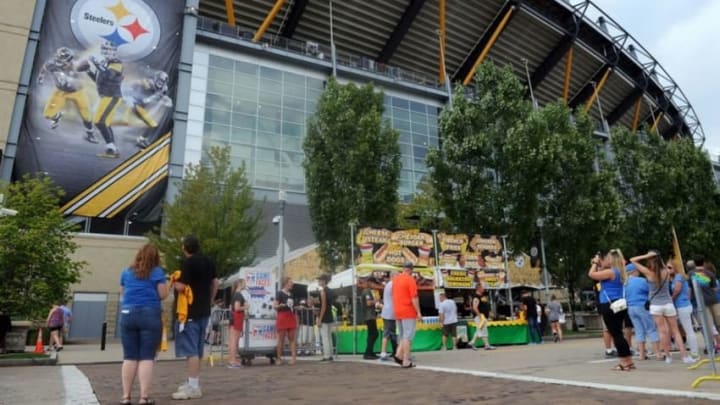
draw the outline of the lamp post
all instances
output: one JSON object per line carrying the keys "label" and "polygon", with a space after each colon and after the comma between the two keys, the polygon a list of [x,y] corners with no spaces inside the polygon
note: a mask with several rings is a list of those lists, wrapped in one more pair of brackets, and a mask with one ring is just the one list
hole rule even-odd
{"label": "lamp post", "polygon": [[355,246],[355,230],[357,223],[356,219],[349,222],[350,232],[350,254],[351,258],[352,280],[352,302],[353,324],[353,354],[357,354],[357,289],[356,270],[354,254]]}
{"label": "lamp post", "polygon": [[276,283],[279,288],[276,288],[276,292],[280,288],[282,288],[282,279],[284,272],[284,228],[284,216],[286,197],[286,193],[281,189],[278,194],[278,199],[280,206],[279,214],[273,218],[273,223],[278,225],[278,254],[279,258],[278,271],[278,279]]}
{"label": "lamp post", "polygon": [[536,221],[536,224],[539,230],[540,236],[541,253],[541,257],[543,268],[543,278],[545,286],[545,303],[549,302],[549,284],[547,268],[545,255],[544,242],[542,230],[543,228],[544,222],[542,218],[538,218]]}
{"label": "lamp post", "polygon": [[509,271],[508,262],[509,258],[507,250],[507,235],[502,235],[501,237],[503,245],[503,253],[504,261],[503,259],[506,281],[507,289],[506,294],[507,292],[507,298],[510,311],[510,319],[514,318],[514,310],[512,298],[511,283],[510,273]]}

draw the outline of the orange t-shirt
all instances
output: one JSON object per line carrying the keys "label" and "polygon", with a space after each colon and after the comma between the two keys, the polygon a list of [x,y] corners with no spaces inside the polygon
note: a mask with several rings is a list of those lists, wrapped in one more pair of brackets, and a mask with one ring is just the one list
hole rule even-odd
{"label": "orange t-shirt", "polygon": [[417,286],[415,279],[410,275],[402,273],[393,278],[392,294],[393,298],[393,303],[395,314],[395,319],[415,319],[417,314],[411,299],[418,297]]}

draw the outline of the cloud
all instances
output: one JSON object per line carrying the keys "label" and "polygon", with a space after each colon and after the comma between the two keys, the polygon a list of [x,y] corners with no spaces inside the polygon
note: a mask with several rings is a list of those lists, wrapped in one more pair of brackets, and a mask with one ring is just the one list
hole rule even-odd
{"label": "cloud", "polygon": [[717,97],[720,90],[720,83],[717,79],[717,67],[720,63],[720,1],[706,2],[703,7],[696,7],[694,15],[682,20],[678,20],[665,29],[660,31],[651,51],[683,91],[694,108],[703,126],[707,140],[705,145],[715,157],[720,151],[720,115],[716,114]]}

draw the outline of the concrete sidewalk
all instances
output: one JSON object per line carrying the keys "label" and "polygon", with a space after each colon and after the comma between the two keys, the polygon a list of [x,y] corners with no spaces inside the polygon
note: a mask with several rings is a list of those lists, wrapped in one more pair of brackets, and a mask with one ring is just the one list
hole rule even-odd
{"label": "concrete sidewalk", "polygon": [[[631,372],[618,372],[609,370],[618,362],[615,358],[605,359],[600,339],[574,339],[557,344],[549,343],[532,346],[505,346],[493,351],[458,350],[443,352],[423,352],[414,354],[418,368],[430,371],[462,373],[486,377],[506,378],[512,380],[545,383],[647,394],[661,394],[679,397],[720,400],[720,382],[710,381],[693,390],[689,385],[698,377],[710,374],[710,366],[706,365],[691,371],[682,363],[678,353],[674,353],[674,364],[667,364],[655,360],[635,361],[637,369]],[[87,394],[90,384],[74,365],[106,363],[118,363],[122,362],[122,348],[119,342],[110,342],[102,352],[99,345],[66,345],[64,350],[58,354],[58,367],[18,367],[0,368],[0,392],[11,393],[0,398],[0,404],[30,403],[96,403]],[[163,362],[175,359],[171,342],[170,350],[159,354],[158,359]],[[371,363],[358,356],[341,355],[339,361]],[[224,362],[219,353],[214,353],[215,367],[222,367]],[[76,392],[85,399],[79,402],[67,399]],[[300,360],[315,360],[311,358],[299,357]],[[120,368],[118,364],[117,371],[119,384]],[[68,393],[68,384],[75,387]],[[210,366],[205,361],[203,367]]]}

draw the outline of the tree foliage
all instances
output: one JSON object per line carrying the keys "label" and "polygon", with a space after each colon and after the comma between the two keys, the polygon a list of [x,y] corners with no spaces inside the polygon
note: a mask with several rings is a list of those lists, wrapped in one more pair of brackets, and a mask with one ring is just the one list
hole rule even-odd
{"label": "tree foliage", "polygon": [[663,252],[670,252],[672,226],[676,229],[682,248],[685,252],[704,253],[717,259],[720,255],[720,194],[717,189],[710,160],[706,153],[695,147],[690,139],[666,141],[655,134],[633,134],[625,128],[615,128],[612,134],[611,143],[617,174],[617,186],[623,201],[623,244],[630,251],[636,253],[658,248]]}
{"label": "tree foliage", "polygon": [[305,154],[304,165],[312,228],[320,247],[320,254],[325,268],[334,269],[338,264],[348,263],[349,221],[355,221],[361,226],[393,226],[397,216],[398,189],[400,168],[399,134],[383,118],[383,93],[376,91],[370,83],[361,87],[351,84],[343,85],[330,78],[326,88],[318,101],[316,114],[308,119],[306,136],[303,147]]}
{"label": "tree foliage", "polygon": [[473,84],[475,97],[467,98],[462,88],[456,88],[451,105],[445,107],[440,117],[440,133],[443,140],[442,148],[430,150],[427,159],[432,184],[443,210],[455,227],[464,232],[502,233],[504,227],[506,202],[502,192],[497,186],[503,179],[508,162],[502,154],[502,148],[508,135],[518,130],[519,125],[526,120],[531,110],[524,96],[525,90],[510,68],[499,69],[491,63],[485,63],[478,68]]}
{"label": "tree foliage", "polygon": [[206,160],[197,165],[191,164],[186,167],[184,180],[178,184],[178,194],[174,202],[167,204],[164,208],[164,220],[162,233],[155,232],[148,235],[151,242],[155,243],[164,255],[166,264],[171,271],[179,267],[182,256],[181,238],[189,233],[199,237],[202,252],[214,260],[219,278],[230,275],[242,266],[251,264],[255,256],[254,245],[261,233],[260,221],[262,213],[254,203],[252,190],[247,178],[244,164],[234,168],[231,161],[229,147],[222,148],[214,147],[209,150]]}
{"label": "tree foliage", "polygon": [[449,232],[453,229],[450,221],[446,216],[440,203],[438,195],[429,178],[426,177],[418,183],[416,192],[408,203],[400,203],[398,210],[398,226],[404,229],[417,228],[427,230],[436,229],[445,232]]}
{"label": "tree foliage", "polygon": [[544,221],[542,233],[548,255],[548,268],[558,282],[576,283],[584,269],[589,256],[618,232],[619,199],[613,187],[612,175],[599,152],[598,143],[592,136],[593,128],[591,120],[583,114],[573,117],[570,109],[558,103],[533,111],[525,98],[525,88],[509,68],[499,69],[490,62],[479,66],[474,83],[474,98],[467,98],[464,92],[456,91],[451,107],[442,111],[440,127],[443,141],[442,149],[430,151],[428,159],[432,182],[443,209],[457,229],[463,232],[508,233],[511,245],[517,250],[527,250],[537,233],[536,222],[539,217]]}
{"label": "tree foliage", "polygon": [[73,229],[64,219],[58,207],[63,192],[54,186],[48,177],[33,178],[27,175],[19,181],[9,185],[0,185],[0,193],[5,195],[4,205],[17,211],[17,215],[0,217],[0,285],[0,307],[12,316],[37,320],[44,320],[51,305],[65,298],[71,285],[79,281],[82,269],[85,263],[74,260],[70,257],[78,247],[71,238]]}

